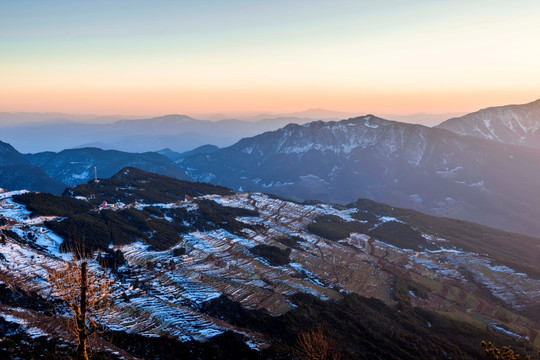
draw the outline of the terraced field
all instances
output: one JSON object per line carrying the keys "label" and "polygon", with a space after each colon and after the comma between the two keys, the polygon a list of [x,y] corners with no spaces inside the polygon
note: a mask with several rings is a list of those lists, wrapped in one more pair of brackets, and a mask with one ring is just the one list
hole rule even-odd
{"label": "terraced field", "polygon": [[[300,204],[271,197],[261,193],[237,194],[204,194],[174,198],[172,202],[150,203],[142,196],[129,203],[111,200],[103,207],[102,194],[78,194],[76,187],[72,195],[89,205],[88,216],[115,212],[120,215],[135,211],[153,220],[183,226],[173,247],[159,249],[136,235],[130,243],[112,244],[100,251],[121,251],[126,262],[112,271],[99,265],[96,250],[89,261],[93,272],[109,272],[114,279],[115,305],[105,313],[107,330],[153,337],[168,337],[183,341],[210,339],[230,331],[240,335],[251,348],[261,351],[275,345],[276,340],[259,328],[209,312],[207,307],[223,297],[247,310],[278,317],[296,312],[295,294],[308,294],[325,302],[339,301],[349,294],[378,299],[393,309],[420,308],[529,345],[540,349],[539,324],[535,315],[540,303],[540,280],[514,270],[486,254],[468,251],[437,233],[429,233],[396,217],[352,207],[335,207],[325,204]],[[57,228],[67,216],[31,214],[13,192],[0,194],[0,214],[4,220],[1,229],[5,239],[0,248],[0,271],[5,283],[18,284],[45,297],[50,290],[46,278],[46,269],[72,259],[70,255],[60,251],[63,238],[47,228]],[[0,314],[6,321],[24,323],[30,336],[65,337],[69,343],[73,338],[53,332],[46,321],[25,320],[24,309],[2,304]],[[238,213],[249,211],[249,216],[234,216],[235,221],[244,226],[226,229],[202,208],[208,204]],[[395,245],[389,232],[379,232],[384,240],[375,236],[376,230],[406,227],[416,241],[411,248]],[[314,224],[338,224],[339,229],[367,229],[363,232],[341,233],[331,240],[320,234],[328,229]],[[115,352],[114,344],[103,342],[100,346],[104,351]],[[157,238],[158,230],[150,228],[142,235]],[[34,311],[32,317],[44,316]],[[145,215],[150,207],[153,215]],[[432,327],[429,321],[422,326]]]}

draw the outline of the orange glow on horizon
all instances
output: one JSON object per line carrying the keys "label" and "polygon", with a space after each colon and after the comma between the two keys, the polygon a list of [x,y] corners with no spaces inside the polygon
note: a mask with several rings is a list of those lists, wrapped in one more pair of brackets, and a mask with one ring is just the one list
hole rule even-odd
{"label": "orange glow on horizon", "polygon": [[339,2],[311,1],[307,7],[301,2],[265,2],[200,4],[196,2],[166,2],[158,6],[143,2],[129,9],[128,17],[124,5],[114,2],[59,2],[37,6],[40,2],[0,2],[0,112],[61,112],[79,114],[121,114],[139,116],[153,116],[173,113],[194,114],[254,112],[286,113],[318,108],[350,113],[398,114],[468,112],[491,106],[530,102],[540,98],[540,47],[533,45],[540,34],[539,20],[540,2],[526,0],[515,3],[492,1],[489,6],[474,2],[444,2],[421,0],[409,2]]}
{"label": "orange glow on horizon", "polygon": [[0,111],[11,112],[61,112],[77,114],[120,114],[138,116],[155,116],[173,113],[191,115],[206,113],[283,113],[300,111],[312,108],[319,108],[362,115],[368,113],[379,114],[398,114],[470,112],[492,106],[527,103],[538,99],[533,92],[523,91],[515,91],[510,95],[505,92],[448,92],[404,93],[383,94],[377,93],[359,93],[316,89],[262,90],[241,89],[208,91],[203,89],[193,90],[153,90],[143,91],[136,89],[129,91],[111,91],[72,89],[42,90],[12,89],[8,91],[0,88]]}

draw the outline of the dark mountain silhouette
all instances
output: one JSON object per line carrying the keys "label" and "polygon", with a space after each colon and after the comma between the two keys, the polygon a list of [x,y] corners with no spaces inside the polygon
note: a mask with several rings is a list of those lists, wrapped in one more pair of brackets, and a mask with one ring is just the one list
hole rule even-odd
{"label": "dark mountain silhouette", "polygon": [[21,154],[9,144],[0,141],[0,187],[8,190],[31,189],[37,191],[56,193],[60,193],[65,189],[66,185],[49,177],[43,170],[38,167],[33,165]]}

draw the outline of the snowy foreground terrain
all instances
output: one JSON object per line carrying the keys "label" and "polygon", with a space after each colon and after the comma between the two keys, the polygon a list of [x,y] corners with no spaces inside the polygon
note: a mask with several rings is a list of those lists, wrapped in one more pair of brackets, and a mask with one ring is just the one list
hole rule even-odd
{"label": "snowy foreground terrain", "polygon": [[[533,317],[540,303],[540,281],[537,276],[512,269],[503,260],[490,257],[489,253],[468,251],[434,231],[430,233],[408,225],[402,218],[351,207],[336,207],[325,204],[300,204],[271,197],[262,193],[186,196],[171,202],[149,203],[143,198],[127,203],[110,198],[107,204],[93,204],[92,197],[74,193],[80,201],[92,204],[92,213],[119,212],[149,208],[162,212],[151,216],[165,221],[190,226],[188,218],[181,220],[171,215],[175,209],[196,215],[201,201],[215,203],[226,208],[250,210],[255,216],[238,216],[234,219],[247,227],[234,233],[215,226],[212,230],[192,229],[178,236],[178,243],[166,249],[156,249],[140,238],[121,245],[111,243],[109,248],[123,252],[126,263],[113,272],[115,303],[105,314],[107,329],[153,337],[167,336],[183,341],[205,341],[228,331],[242,335],[246,344],[257,352],[270,347],[273,341],[262,332],[234,323],[205,310],[209,304],[223,296],[249,310],[261,311],[276,318],[298,307],[290,296],[300,293],[309,294],[326,302],[337,301],[349,293],[379,299],[391,307],[399,306],[401,300],[396,297],[398,279],[405,279],[406,301],[412,306],[436,312],[492,332],[531,344],[538,349],[540,345],[538,316]],[[48,224],[67,220],[54,214],[35,216],[13,198],[25,192],[5,192],[0,194],[0,228],[6,236],[0,247],[0,272],[5,280],[45,296],[50,292],[46,269],[58,267],[60,263],[73,258],[60,250],[63,238],[48,228]],[[4,304],[0,300],[0,315],[7,323],[14,323],[31,338],[62,338],[72,344],[74,340],[40,311]],[[409,247],[373,235],[390,226],[406,226],[421,235],[421,241]],[[325,222],[363,226],[365,232],[353,232],[341,239],[328,239],[311,224]],[[286,257],[280,262],[253,249],[265,245]],[[102,349],[128,359],[128,354],[111,345],[101,344]],[[90,269],[96,272],[110,271],[90,259]],[[429,331],[433,324],[426,320],[423,324]],[[127,186],[117,191],[129,191]]]}

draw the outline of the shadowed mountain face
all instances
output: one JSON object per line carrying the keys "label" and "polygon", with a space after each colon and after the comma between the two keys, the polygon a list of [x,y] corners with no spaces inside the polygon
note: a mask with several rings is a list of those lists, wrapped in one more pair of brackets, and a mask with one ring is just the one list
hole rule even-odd
{"label": "shadowed mountain face", "polygon": [[28,160],[12,146],[10,144],[0,141],[0,166],[23,165],[29,165]]}
{"label": "shadowed mountain face", "polygon": [[99,178],[110,177],[126,166],[131,166],[180,179],[190,179],[180,167],[165,156],[157,153],[130,153],[111,150],[103,150],[95,148],[89,148],[65,150],[58,153],[50,152],[23,155],[6,143],[0,141],[0,187],[12,190],[26,189],[36,191],[55,193],[61,193],[68,186],[74,186],[85,183],[94,178],[95,174],[94,168],[96,166]]}
{"label": "shadowed mountain face", "polygon": [[444,122],[436,127],[449,130],[461,135],[471,136],[484,138],[504,143],[520,145],[536,148],[540,148],[540,99],[533,102],[522,105],[511,105],[487,108],[461,117],[451,119]]}
{"label": "shadowed mountain face", "polygon": [[540,194],[540,151],[471,137],[464,137],[445,130],[384,120],[371,115],[337,122],[314,122],[303,125],[291,124],[279,130],[244,139],[232,146],[207,154],[200,154],[183,158],[176,162],[194,179],[246,190],[266,191],[297,200],[315,199],[330,202],[346,203],[359,198],[367,198],[397,206],[412,208],[436,215],[464,219],[521,233],[534,234],[540,233],[540,204],[536,200]]}
{"label": "shadowed mountain face", "polygon": [[0,187],[11,190],[24,189],[31,189],[38,191],[56,193],[60,193],[65,189],[66,185],[49,177],[43,170],[38,167],[33,165],[21,154],[10,145],[4,142],[0,141]]}
{"label": "shadowed mountain face", "polygon": [[75,149],[65,150],[58,153],[48,152],[27,155],[28,160],[34,165],[40,167],[50,176],[55,179],[71,186],[85,183],[94,178],[95,174],[94,169],[94,165],[97,169],[99,178],[103,178],[112,176],[124,167],[130,166],[180,179],[189,179],[189,177],[173,162],[165,156],[157,153],[130,153],[111,150],[103,150],[96,148],[84,148],[82,149]]}

